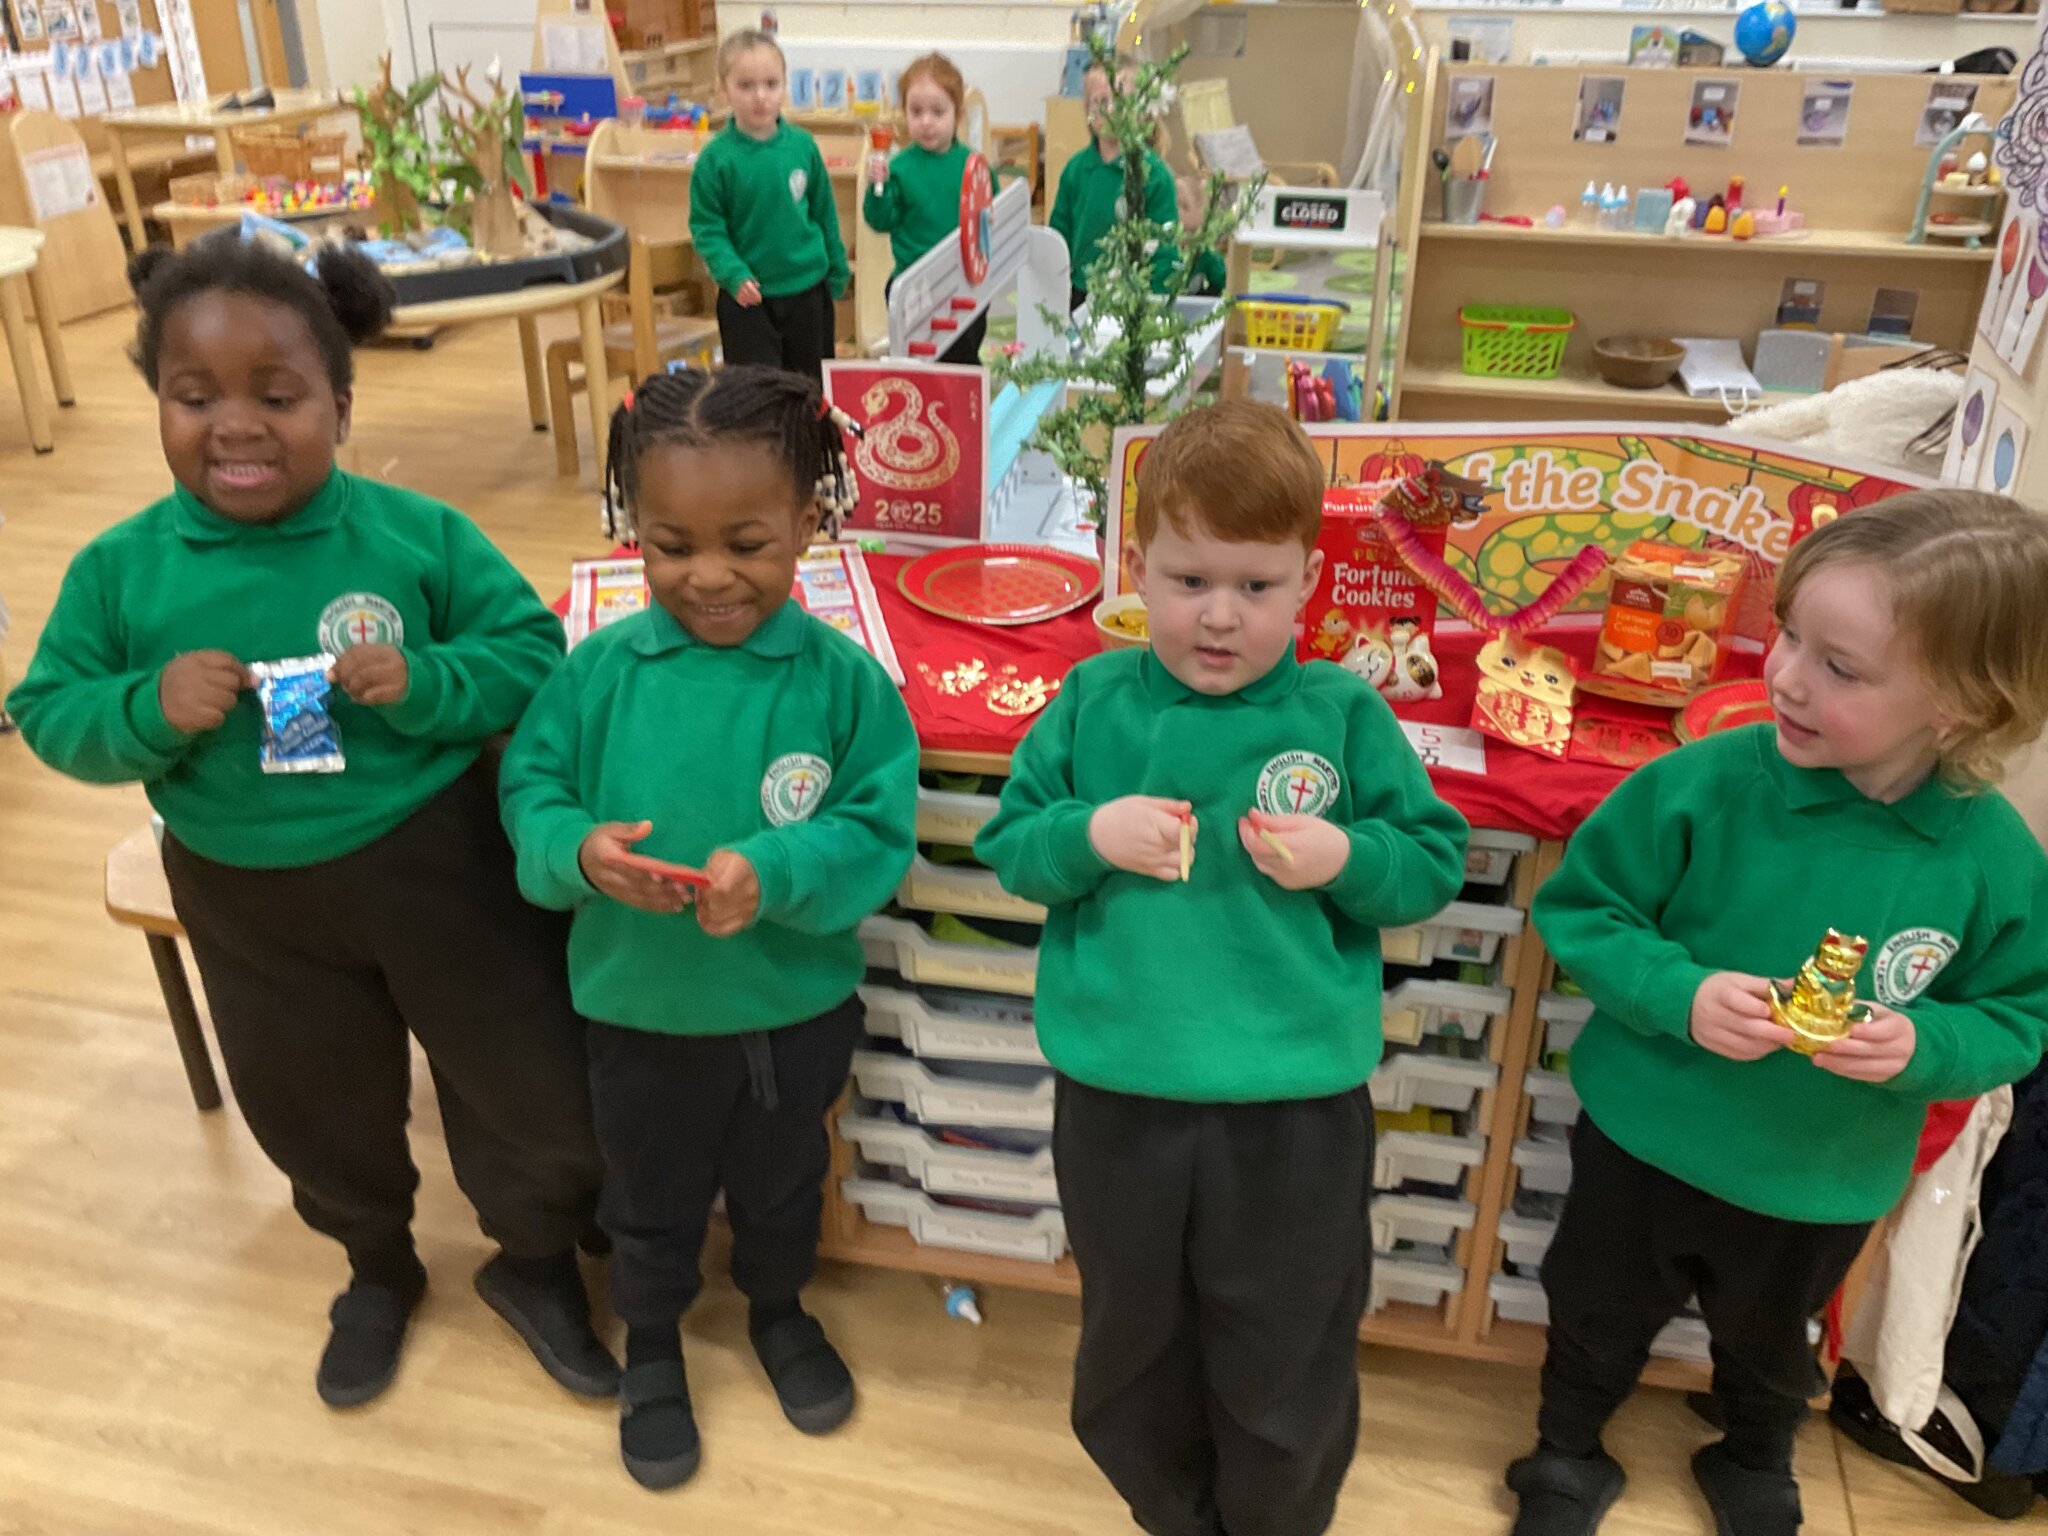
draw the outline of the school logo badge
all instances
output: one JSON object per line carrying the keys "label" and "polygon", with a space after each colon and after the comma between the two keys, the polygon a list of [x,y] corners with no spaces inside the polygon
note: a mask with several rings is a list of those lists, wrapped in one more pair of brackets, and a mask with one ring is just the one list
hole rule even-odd
{"label": "school logo badge", "polygon": [[1930,928],[1912,928],[1894,935],[1879,949],[1874,965],[1875,989],[1878,1000],[1889,1007],[1901,1007],[1920,996],[1959,949],[1959,941],[1950,934]]}
{"label": "school logo badge", "polygon": [[1290,751],[1276,756],[1265,765],[1258,779],[1255,800],[1261,810],[1274,815],[1323,815],[1336,801],[1341,781],[1336,767],[1322,756],[1305,751]]}
{"label": "school logo badge", "polygon": [[338,597],[324,608],[318,621],[317,634],[319,650],[336,655],[356,645],[377,644],[399,647],[403,645],[405,631],[402,617],[392,603],[373,593],[355,592]]}
{"label": "school logo badge", "polygon": [[762,782],[761,796],[763,811],[771,825],[779,827],[806,820],[814,814],[832,779],[831,766],[819,756],[803,753],[787,754],[771,763]]}
{"label": "school logo badge", "polygon": [[791,172],[788,183],[793,202],[800,204],[803,202],[808,186],[807,172],[800,168]]}

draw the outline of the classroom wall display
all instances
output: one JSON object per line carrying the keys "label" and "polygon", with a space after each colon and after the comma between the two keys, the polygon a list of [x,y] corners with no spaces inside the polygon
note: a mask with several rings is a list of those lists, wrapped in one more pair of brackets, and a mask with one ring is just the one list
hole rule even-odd
{"label": "classroom wall display", "polygon": [[1958,126],[1974,107],[1978,90],[1976,82],[1952,80],[1936,80],[1929,88],[1928,98],[1915,139],[1916,145],[1930,149]]}
{"label": "classroom wall display", "polygon": [[1470,136],[1482,137],[1491,133],[1495,82],[1492,76],[1458,75],[1451,79],[1446,102],[1445,140],[1452,141]]}
{"label": "classroom wall display", "polygon": [[1969,486],[1977,483],[1998,389],[1997,379],[1981,368],[1972,367],[1966,377],[1963,395],[1956,411],[1941,475],[1942,483]]}
{"label": "classroom wall display", "polygon": [[888,362],[831,361],[824,365],[826,397],[863,429],[852,456],[860,494],[859,508],[845,520],[848,531],[876,533],[910,549],[980,541],[986,537],[988,446],[988,373],[980,367]]}
{"label": "classroom wall display", "polygon": [[2027,422],[2008,402],[2001,402],[1995,407],[1986,435],[1986,442],[1977,483],[1981,490],[2007,495],[2014,494],[2024,461],[2028,437]]}
{"label": "classroom wall display", "polygon": [[1618,76],[1587,76],[1582,80],[1573,136],[1576,141],[1595,143],[1613,143],[1618,141],[1626,86],[1625,78]]}
{"label": "classroom wall display", "polygon": [[2000,232],[1994,247],[1993,265],[1988,276],[1977,323],[1977,334],[1995,345],[1998,339],[2016,275],[2024,283],[2025,267],[2034,247],[2032,235],[2034,217],[2012,200],[2006,208]]}
{"label": "classroom wall display", "polygon": [[[1581,548],[1596,544],[1618,555],[1637,539],[1741,553],[1750,572],[1736,633],[1759,642],[1769,630],[1770,575],[1794,540],[1811,529],[1817,507],[1851,510],[1924,483],[1852,461],[1794,452],[1725,431],[1673,432],[1609,424],[1465,424],[1420,432],[1405,424],[1316,425],[1306,429],[1325,461],[1331,485],[1385,489],[1432,461],[1490,488],[1485,514],[1451,527],[1445,559],[1504,611],[1535,601]],[[1119,430],[1111,463],[1121,472],[1123,498],[1110,508],[1107,547],[1118,550],[1136,500],[1136,471],[1145,446],[1161,427]],[[1593,611],[1605,604],[1604,590],[1581,595],[1570,608]],[[1111,561],[1111,591],[1129,590],[1118,561]]]}
{"label": "classroom wall display", "polygon": [[1841,147],[1847,137],[1849,113],[1855,83],[1850,80],[1826,80],[1807,83],[1801,102],[1799,126],[1796,142],[1803,147]]}
{"label": "classroom wall display", "polygon": [[1723,79],[1709,79],[1696,82],[1693,88],[1684,141],[1689,145],[1723,148],[1731,145],[1740,93],[1739,82]]}

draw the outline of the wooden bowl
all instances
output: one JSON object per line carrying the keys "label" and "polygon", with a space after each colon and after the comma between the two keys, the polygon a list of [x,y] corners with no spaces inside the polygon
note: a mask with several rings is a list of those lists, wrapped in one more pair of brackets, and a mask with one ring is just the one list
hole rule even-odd
{"label": "wooden bowl", "polygon": [[1657,389],[1669,384],[1687,353],[1683,346],[1667,337],[1619,336],[1597,339],[1593,349],[1596,368],[1603,380],[1615,386],[1636,389]]}
{"label": "wooden bowl", "polygon": [[1141,622],[1145,617],[1145,605],[1142,597],[1136,594],[1124,594],[1103,600],[1093,609],[1093,619],[1100,646],[1104,650],[1145,648],[1149,646],[1149,635],[1134,634],[1109,621],[1116,616],[1133,615]]}

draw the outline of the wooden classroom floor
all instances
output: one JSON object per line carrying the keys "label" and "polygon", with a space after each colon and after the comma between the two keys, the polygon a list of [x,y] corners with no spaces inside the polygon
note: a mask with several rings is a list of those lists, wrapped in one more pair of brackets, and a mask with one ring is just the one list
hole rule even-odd
{"label": "wooden classroom floor", "polygon": [[[140,936],[111,926],[100,903],[103,854],[147,814],[139,789],[81,787],[42,768],[13,735],[0,740],[0,1497],[0,1531],[56,1536],[386,1536],[618,1536],[686,1528],[732,1536],[899,1532],[906,1536],[1062,1536],[1134,1529],[1068,1432],[1065,1396],[1076,1322],[1071,1302],[1020,1293],[984,1293],[985,1327],[949,1321],[926,1278],[827,1267],[811,1297],[858,1374],[863,1403],[846,1431],[813,1443],[783,1424],[743,1338],[743,1305],[720,1274],[687,1322],[688,1350],[707,1456],[695,1482],[668,1497],[640,1492],[617,1465],[613,1410],[575,1402],[546,1380],[468,1285],[488,1249],[451,1182],[423,1076],[416,1140],[425,1177],[417,1232],[433,1281],[396,1386],[375,1406],[341,1415],[319,1405],[310,1383],[341,1258],[302,1226],[233,1109],[202,1117],[192,1108]],[[353,462],[466,508],[547,595],[563,587],[571,557],[601,551],[589,446],[582,485],[557,482],[549,440],[527,428],[514,329],[499,323],[445,335],[431,352],[377,348],[362,357]],[[114,314],[66,331],[81,403],[60,415],[55,454],[32,454],[10,389],[0,384],[0,587],[14,613],[0,673],[19,678],[71,555],[94,534],[167,490],[150,399],[122,355],[130,320]],[[1532,1440],[1532,1373],[1374,1349],[1364,1357],[1364,1424],[1337,1531],[1497,1536],[1508,1526],[1500,1469]],[[1984,1519],[1938,1488],[1871,1459],[1816,1420],[1800,1444],[1809,1536],[1936,1536]],[[1705,1435],[1673,1394],[1644,1392],[1624,1411],[1610,1442],[1635,1481],[1604,1527],[1615,1536],[1701,1536],[1712,1528],[1685,1464]]]}

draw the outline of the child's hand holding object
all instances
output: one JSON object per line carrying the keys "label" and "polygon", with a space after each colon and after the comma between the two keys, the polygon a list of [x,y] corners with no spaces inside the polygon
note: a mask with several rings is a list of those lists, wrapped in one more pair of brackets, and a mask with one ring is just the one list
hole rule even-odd
{"label": "child's hand holding object", "polygon": [[1871,1083],[1883,1083],[1899,1075],[1911,1061],[1917,1044],[1917,1033],[1909,1017],[1875,1002],[1866,1004],[1870,1016],[1854,1026],[1850,1034],[1814,1056],[1815,1064],[1848,1079]]}
{"label": "child's hand holding object", "polygon": [[1320,889],[1334,881],[1342,871],[1350,855],[1350,836],[1344,829],[1316,816],[1276,815],[1254,810],[1238,822],[1240,839],[1258,871],[1284,889],[1299,891]]}
{"label": "child's hand holding object", "polygon": [[578,865],[593,888],[616,901],[642,911],[667,914],[679,912],[695,898],[691,885],[657,870],[655,863],[631,852],[632,846],[652,833],[652,822],[602,824],[592,829],[579,848]]}
{"label": "child's hand holding object", "polygon": [[1097,808],[1089,821],[1090,844],[1103,859],[1119,869],[1167,882],[1183,880],[1183,830],[1185,826],[1190,854],[1198,829],[1189,802],[1134,795],[1110,801]]}
{"label": "child's hand holding object", "polygon": [[697,898],[697,915],[700,926],[707,935],[719,938],[734,936],[749,927],[758,915],[761,893],[757,872],[749,860],[734,851],[720,848],[711,855],[706,868],[709,884]]}
{"label": "child's hand holding object", "polygon": [[1735,1061],[1755,1061],[1793,1042],[1793,1032],[1774,1022],[1769,1005],[1769,982],[1764,978],[1728,971],[1711,974],[1695,993],[1690,1014],[1690,1032],[1695,1042],[1709,1051]]}
{"label": "child's hand holding object", "polygon": [[389,705],[403,700],[409,691],[409,667],[403,652],[394,646],[383,644],[364,644],[351,647],[338,656],[328,675],[330,681],[340,688],[356,703],[367,706]]}

